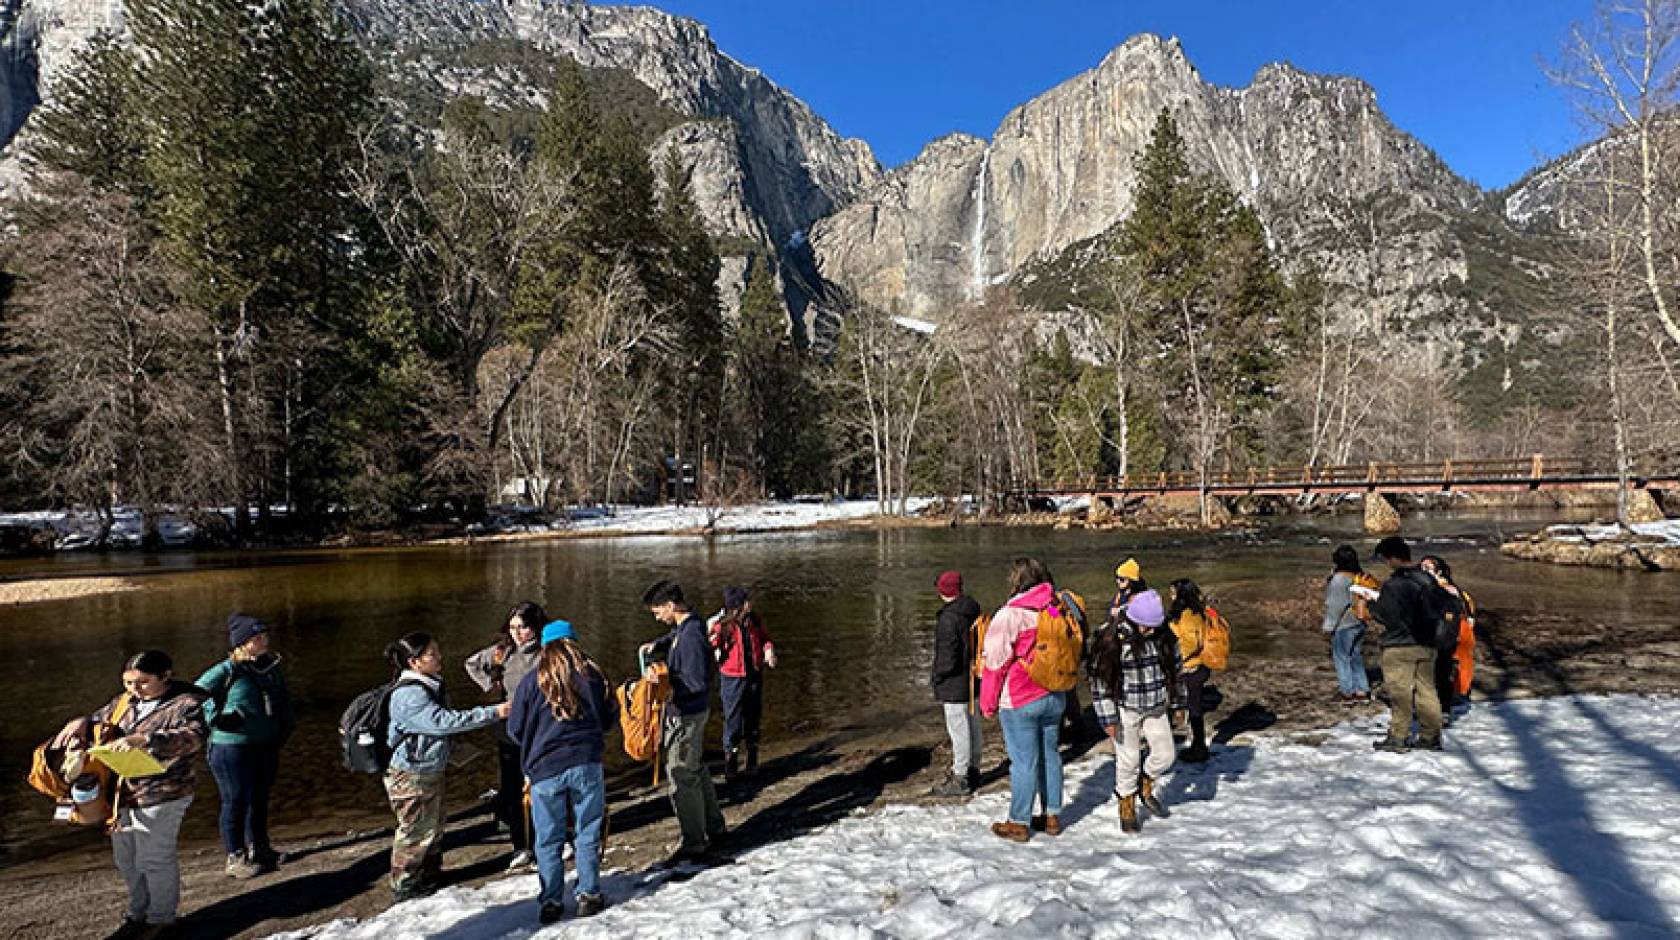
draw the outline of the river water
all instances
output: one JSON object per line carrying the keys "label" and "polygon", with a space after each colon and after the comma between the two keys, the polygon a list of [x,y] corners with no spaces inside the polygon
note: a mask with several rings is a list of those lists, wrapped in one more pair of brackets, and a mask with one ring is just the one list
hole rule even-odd
{"label": "river water", "polygon": [[[426,630],[441,638],[454,703],[481,701],[459,663],[490,640],[510,604],[531,598],[576,624],[580,638],[616,680],[631,674],[638,644],[662,632],[638,603],[642,590],[655,579],[676,578],[709,614],[727,583],[747,585],[775,640],[783,663],[768,681],[765,731],[768,750],[831,735],[907,727],[936,736],[941,725],[927,690],[936,573],[950,567],[964,572],[971,593],[990,608],[1003,600],[1002,574],[1012,556],[1032,553],[1048,561],[1060,582],[1102,605],[1117,561],[1136,553],[1152,584],[1190,576],[1206,587],[1235,627],[1236,659],[1323,648],[1316,621],[1301,601],[1317,597],[1334,543],[1357,538],[1357,517],[1276,529],[1208,535],[989,528],[819,531],[703,539],[652,537],[378,550],[85,556],[0,562],[0,578],[154,572],[140,591],[0,609],[0,715],[0,866],[56,849],[98,845],[99,834],[50,823],[48,802],[21,785],[31,749],[75,713],[85,714],[117,694],[124,656],[145,648],[166,649],[189,681],[225,654],[227,613],[239,609],[271,622],[300,711],[300,729],[287,749],[273,807],[276,827],[284,833],[320,835],[388,822],[377,779],[351,774],[338,766],[336,720],[350,698],[388,678],[381,648],[406,630]],[[1492,544],[1499,532],[1534,527],[1546,519],[1503,515],[1407,518],[1408,534],[1429,539],[1427,550],[1444,555],[1485,607],[1539,609],[1610,623],[1680,622],[1680,585],[1670,576],[1554,568],[1502,558]],[[183,835],[187,841],[214,839],[215,788],[201,764],[198,793]],[[452,796],[469,797],[492,784],[493,761],[480,758],[453,773]]]}

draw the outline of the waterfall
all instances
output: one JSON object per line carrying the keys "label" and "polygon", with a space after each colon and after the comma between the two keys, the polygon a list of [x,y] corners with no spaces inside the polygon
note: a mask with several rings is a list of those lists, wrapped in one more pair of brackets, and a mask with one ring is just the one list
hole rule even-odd
{"label": "waterfall", "polygon": [[973,226],[970,239],[971,283],[970,294],[972,299],[978,301],[983,299],[988,284],[985,248],[985,231],[987,218],[988,184],[990,149],[988,145],[983,155],[971,199],[975,206]]}

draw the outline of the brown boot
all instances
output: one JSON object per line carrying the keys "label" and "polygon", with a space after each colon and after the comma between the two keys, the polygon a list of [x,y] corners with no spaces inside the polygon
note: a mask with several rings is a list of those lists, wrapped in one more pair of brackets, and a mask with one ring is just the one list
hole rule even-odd
{"label": "brown boot", "polygon": [[1154,780],[1146,774],[1140,777],[1138,797],[1146,809],[1158,818],[1170,818],[1170,812],[1154,794]]}
{"label": "brown boot", "polygon": [[1034,832],[1042,832],[1051,836],[1056,836],[1060,834],[1061,828],[1058,815],[1052,814],[1050,815],[1036,815],[1031,818],[1030,827]]}
{"label": "brown boot", "polygon": [[1030,838],[1030,830],[1028,826],[1008,821],[994,823],[991,827],[993,834],[1001,838],[1019,843],[1027,843]]}
{"label": "brown boot", "polygon": [[1120,799],[1119,810],[1123,831],[1130,833],[1139,833],[1141,829],[1136,809],[1136,794],[1121,796],[1116,792]]}

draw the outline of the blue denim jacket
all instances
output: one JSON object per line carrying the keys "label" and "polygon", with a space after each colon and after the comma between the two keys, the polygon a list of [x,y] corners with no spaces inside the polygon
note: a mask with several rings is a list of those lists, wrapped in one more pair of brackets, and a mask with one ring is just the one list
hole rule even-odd
{"label": "blue denim jacket", "polygon": [[450,736],[489,726],[497,721],[496,706],[484,706],[462,710],[449,709],[439,680],[405,669],[400,679],[424,684],[427,688],[411,685],[400,687],[392,693],[389,706],[390,718],[387,741],[392,750],[390,769],[422,774],[439,774],[445,769],[451,748]]}

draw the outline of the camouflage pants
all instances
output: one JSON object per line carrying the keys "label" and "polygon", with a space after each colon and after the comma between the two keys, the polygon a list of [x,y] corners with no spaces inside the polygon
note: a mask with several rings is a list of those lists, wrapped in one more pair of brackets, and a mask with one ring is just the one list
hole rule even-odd
{"label": "camouflage pants", "polygon": [[383,779],[397,822],[391,854],[390,887],[397,892],[414,891],[427,882],[435,881],[442,869],[442,838],[444,826],[444,780],[442,774],[420,774],[390,769]]}

